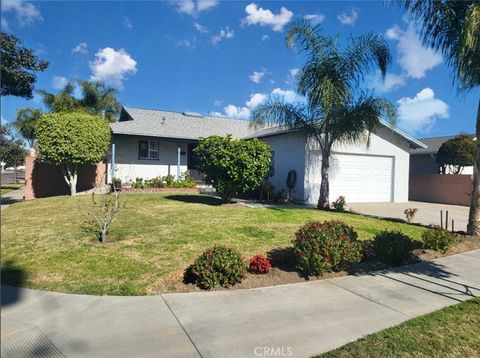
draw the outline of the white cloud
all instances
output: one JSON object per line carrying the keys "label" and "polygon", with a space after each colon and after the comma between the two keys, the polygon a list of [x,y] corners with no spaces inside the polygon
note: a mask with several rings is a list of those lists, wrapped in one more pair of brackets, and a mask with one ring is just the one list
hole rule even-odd
{"label": "white cloud", "polygon": [[252,74],[248,76],[251,81],[255,83],[260,83],[261,79],[265,76],[265,72],[263,71],[253,71],[253,73]]}
{"label": "white cloud", "polygon": [[10,30],[8,23],[8,21],[2,16],[0,19],[0,25],[1,31],[5,32],[9,32]]}
{"label": "white cloud", "polygon": [[215,106],[221,106],[223,104],[223,100],[215,100],[214,103]]}
{"label": "white cloud", "polygon": [[383,80],[381,76],[381,73],[378,69],[375,74],[367,77],[367,82],[370,87],[374,88],[376,92],[381,93],[385,93],[393,91],[400,87],[404,86],[406,82],[406,76],[403,74],[399,74],[399,75],[391,73],[387,73]]}
{"label": "white cloud", "polygon": [[262,41],[265,41],[269,39],[269,36],[267,35],[263,35],[261,38]]}
{"label": "white cloud", "polygon": [[304,19],[309,21],[311,25],[315,26],[321,24],[325,19],[325,15],[323,14],[308,14],[303,16]]}
{"label": "white cloud", "polygon": [[397,49],[399,56],[398,61],[408,77],[415,78],[421,78],[425,77],[427,71],[439,65],[442,61],[442,57],[429,48],[423,47],[421,42],[412,24],[409,24],[406,30],[403,30],[396,25],[387,30],[385,36],[391,40],[397,41]]}
{"label": "white cloud", "polygon": [[229,117],[241,119],[250,119],[251,111],[259,105],[267,101],[270,96],[288,103],[299,103],[297,102],[305,103],[305,98],[294,91],[288,90],[284,90],[280,88],[275,88],[270,94],[262,93],[255,93],[251,94],[248,100],[246,101],[244,106],[237,106],[230,104],[223,108],[226,116]]}
{"label": "white cloud", "polygon": [[126,16],[125,15],[123,23],[125,27],[129,28],[127,29],[131,29],[133,28],[133,24],[130,18]]}
{"label": "white cloud", "polygon": [[204,26],[196,22],[193,24],[196,30],[201,33],[209,33],[209,30]]}
{"label": "white cloud", "polygon": [[218,4],[218,0],[180,0],[175,2],[177,6],[177,11],[190,15],[195,16],[201,12],[209,9],[214,7]]}
{"label": "white cloud", "polygon": [[356,21],[358,18],[358,13],[356,9],[354,8],[352,8],[349,14],[347,12],[343,12],[343,13],[338,15],[337,18],[340,22],[341,24],[346,25],[354,25]]}
{"label": "white cloud", "polygon": [[192,48],[192,49],[195,48],[197,41],[196,35],[191,38],[186,38],[175,42],[175,46],[179,47]]}
{"label": "white cloud", "polygon": [[227,26],[226,27],[220,30],[218,34],[211,37],[211,41],[213,45],[216,45],[225,38],[233,38],[234,36],[234,31],[232,30]]}
{"label": "white cloud", "polygon": [[16,18],[20,26],[26,26],[31,25],[36,22],[40,22],[43,21],[43,17],[41,15],[39,10],[32,3],[24,2],[21,0],[3,0],[1,6],[1,13],[11,12],[15,13]]}
{"label": "white cloud", "polygon": [[107,46],[106,48],[100,49],[95,55],[95,60],[89,63],[92,73],[92,79],[100,80],[122,87],[122,85],[126,75],[136,73],[137,69],[136,67],[137,63],[124,49],[116,50]]}
{"label": "white cloud", "polygon": [[289,74],[288,72],[287,78],[285,81],[285,83],[291,85],[295,83],[296,81],[296,77],[298,73],[301,70],[298,68],[293,68],[289,69]]}
{"label": "white cloud", "polygon": [[399,126],[406,130],[414,133],[421,132],[428,132],[434,125],[437,119],[445,118],[449,118],[449,106],[441,100],[435,97],[435,93],[432,89],[427,87],[417,93],[414,98],[404,97],[397,101],[398,105],[398,110]]}
{"label": "white cloud", "polygon": [[87,44],[83,42],[81,43],[80,43],[72,49],[73,54],[74,53],[87,54],[88,52]]}
{"label": "white cloud", "polygon": [[60,76],[54,76],[52,83],[52,87],[59,90],[64,88],[68,82],[67,78]]}
{"label": "white cloud", "polygon": [[244,8],[247,14],[247,16],[242,20],[242,24],[251,25],[257,24],[261,26],[270,26],[273,30],[278,32],[282,31],[284,26],[291,21],[293,16],[293,12],[282,6],[278,14],[274,14],[271,10],[262,8],[253,3],[251,3]]}

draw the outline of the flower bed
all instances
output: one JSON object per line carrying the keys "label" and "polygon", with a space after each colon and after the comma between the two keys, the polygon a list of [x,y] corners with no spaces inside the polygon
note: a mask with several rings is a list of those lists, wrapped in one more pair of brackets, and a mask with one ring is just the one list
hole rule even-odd
{"label": "flower bed", "polygon": [[199,189],[197,188],[143,188],[145,189],[137,188],[122,188],[120,192],[128,194],[137,193],[184,193],[195,194],[199,193]]}

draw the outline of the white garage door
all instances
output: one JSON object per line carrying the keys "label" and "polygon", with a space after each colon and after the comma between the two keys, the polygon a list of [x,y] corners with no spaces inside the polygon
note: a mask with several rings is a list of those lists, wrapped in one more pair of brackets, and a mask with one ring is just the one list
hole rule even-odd
{"label": "white garage door", "polygon": [[[335,153],[331,159],[330,184],[330,203],[340,196],[345,196],[347,202],[388,202],[393,201],[393,193],[392,188],[393,176],[393,157],[368,155],[360,155]],[[315,150],[310,153],[310,164],[313,164],[313,170],[308,174],[310,190],[309,202],[314,203],[318,200],[319,190],[321,181],[320,172],[321,158],[320,153]]]}

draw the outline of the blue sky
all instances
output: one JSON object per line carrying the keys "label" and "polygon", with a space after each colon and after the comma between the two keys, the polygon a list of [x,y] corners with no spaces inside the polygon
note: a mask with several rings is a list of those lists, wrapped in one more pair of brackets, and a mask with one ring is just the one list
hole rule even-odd
{"label": "blue sky", "polygon": [[[415,29],[402,10],[394,6],[385,6],[383,2],[300,2],[221,2],[214,0],[197,0],[154,2],[31,2],[16,0],[2,1],[2,31],[8,31],[20,37],[26,46],[35,49],[40,57],[50,62],[49,68],[39,75],[36,87],[55,92],[69,79],[100,79],[119,89],[121,103],[128,106],[179,111],[191,111],[248,118],[251,109],[266,99],[272,93],[282,96],[287,102],[300,99],[295,92],[294,73],[303,63],[302,57],[293,51],[286,50],[284,42],[286,26],[297,19],[305,18],[322,25],[324,33],[331,36],[338,34],[343,41],[350,35],[364,34],[371,31],[386,36],[394,60],[386,80],[383,84],[373,72],[364,85],[398,105],[399,117],[398,126],[419,137],[473,132],[479,91],[459,96],[452,85],[451,72],[444,64],[441,56],[421,46]],[[29,101],[12,97],[2,97],[2,122],[13,120],[17,109],[27,106],[41,107],[41,102],[37,96]]]}

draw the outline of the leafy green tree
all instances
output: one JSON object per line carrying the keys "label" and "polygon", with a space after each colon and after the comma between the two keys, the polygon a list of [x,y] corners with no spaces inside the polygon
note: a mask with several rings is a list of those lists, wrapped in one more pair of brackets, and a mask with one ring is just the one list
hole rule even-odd
{"label": "leafy green tree", "polygon": [[36,135],[41,155],[50,163],[59,166],[65,179],[71,190],[71,196],[76,195],[76,189],[78,169],[78,165],[95,164],[102,160],[107,153],[111,137],[111,133],[108,123],[99,116],[92,115],[84,112],[68,112],[47,114],[41,117],[36,126]]}
{"label": "leafy green tree", "polygon": [[34,97],[32,94],[36,80],[35,72],[44,71],[48,66],[48,62],[39,59],[32,50],[21,46],[21,40],[13,35],[2,32],[0,34],[1,80],[1,95],[6,96],[11,95],[30,99]]}
{"label": "leafy green tree", "polygon": [[23,148],[21,140],[15,139],[12,135],[8,127],[0,124],[0,161],[4,162],[6,166],[14,166],[15,170],[15,184],[17,180],[17,166],[22,163],[23,163],[26,155],[25,149]]}
{"label": "leafy green tree", "polygon": [[199,144],[194,150],[198,163],[199,170],[206,174],[206,182],[214,186],[219,193],[224,202],[228,202],[237,194],[241,194],[259,187],[269,170],[269,166],[271,159],[270,147],[265,143],[257,139],[247,140],[240,139],[236,140],[229,136],[224,137],[216,136],[212,136],[200,140]]}
{"label": "leafy green tree", "polygon": [[53,94],[44,90],[39,91],[43,98],[43,102],[50,112],[60,112],[85,111],[89,113],[103,116],[108,122],[114,122],[121,110],[121,106],[116,97],[119,93],[116,89],[106,86],[104,82],[93,80],[78,80],[77,83],[81,90],[82,96],[79,98],[74,97],[75,87],[74,83],[67,83],[63,89],[57,94]]}
{"label": "leafy green tree", "polygon": [[445,142],[439,149],[436,156],[436,163],[442,168],[442,172],[445,173],[448,167],[453,174],[460,174],[465,166],[474,166],[475,156],[475,144],[473,139],[470,135],[462,134]]}
{"label": "leafy green tree", "polygon": [[[462,1],[446,0],[441,1],[435,0],[408,0],[400,2],[414,19],[421,27],[421,33],[424,44],[429,46],[441,52],[446,59],[447,63],[453,71],[453,77],[458,86],[459,92],[465,92],[477,89],[480,85],[480,0],[466,0]],[[467,229],[470,234],[480,235],[480,141],[476,140],[476,146],[473,185],[471,200],[471,204]],[[480,101],[479,99],[476,120],[476,137],[480,139]]]}
{"label": "leafy green tree", "polygon": [[306,60],[297,77],[297,91],[306,98],[306,104],[301,103],[289,104],[278,98],[271,98],[252,112],[253,123],[257,125],[271,123],[302,132],[307,138],[312,139],[317,143],[322,155],[320,196],[318,202],[318,208],[329,208],[329,176],[332,147],[336,144],[364,141],[368,144],[369,134],[381,125],[380,118],[384,117],[394,123],[396,115],[393,105],[385,99],[359,89],[359,85],[370,70],[378,68],[384,77],[391,58],[387,45],[381,36],[370,34],[350,38],[348,45],[344,47],[340,46],[337,38],[332,38],[322,35],[320,27],[313,27],[307,22],[297,22],[289,27],[286,37],[286,48],[296,48],[305,56]]}
{"label": "leafy green tree", "polygon": [[36,108],[24,108],[17,111],[16,119],[12,123],[18,132],[27,142],[30,147],[33,147],[35,140],[35,128],[36,124],[43,114],[41,110]]}

